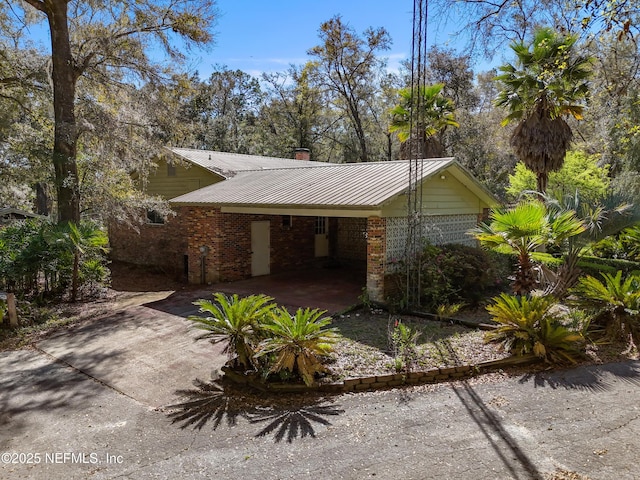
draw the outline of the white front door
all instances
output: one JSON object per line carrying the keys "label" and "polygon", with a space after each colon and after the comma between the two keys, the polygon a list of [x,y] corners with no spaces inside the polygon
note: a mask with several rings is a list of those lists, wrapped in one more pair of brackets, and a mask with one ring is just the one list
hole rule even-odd
{"label": "white front door", "polygon": [[329,255],[329,238],[328,221],[328,217],[316,217],[315,232],[315,257],[325,257]]}
{"label": "white front door", "polygon": [[270,275],[270,221],[255,221],[251,223],[251,270],[252,276]]}

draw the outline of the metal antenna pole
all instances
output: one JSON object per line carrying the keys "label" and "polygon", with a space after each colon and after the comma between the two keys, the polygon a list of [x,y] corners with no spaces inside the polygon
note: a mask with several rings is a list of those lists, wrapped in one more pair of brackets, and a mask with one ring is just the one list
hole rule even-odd
{"label": "metal antenna pole", "polygon": [[422,141],[425,125],[423,115],[424,109],[422,92],[426,85],[426,67],[428,0],[414,0],[413,9],[413,27],[411,71],[410,136],[408,140],[409,144],[409,186],[407,194],[407,241],[405,254],[407,261],[407,290],[406,295],[408,306],[413,307],[419,307],[421,294],[421,258],[423,227],[423,197],[421,185],[423,176],[423,149]]}

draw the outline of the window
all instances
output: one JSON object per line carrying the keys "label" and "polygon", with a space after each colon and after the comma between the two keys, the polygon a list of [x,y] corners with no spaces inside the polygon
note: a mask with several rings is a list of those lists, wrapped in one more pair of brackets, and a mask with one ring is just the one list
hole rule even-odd
{"label": "window", "polygon": [[163,216],[158,212],[154,210],[149,210],[148,209],[147,214],[148,223],[161,225],[165,223],[165,220]]}
{"label": "window", "polygon": [[315,230],[315,234],[317,235],[322,234],[326,234],[327,232],[327,217],[316,217]]}

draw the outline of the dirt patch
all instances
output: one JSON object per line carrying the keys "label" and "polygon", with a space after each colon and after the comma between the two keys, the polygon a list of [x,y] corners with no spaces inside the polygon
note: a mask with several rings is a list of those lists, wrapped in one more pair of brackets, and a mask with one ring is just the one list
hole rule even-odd
{"label": "dirt patch", "polygon": [[[369,312],[361,311],[342,315],[334,319],[332,326],[337,328],[343,338],[335,345],[335,352],[329,366],[332,376],[337,379],[361,376],[382,375],[404,371],[407,367],[407,358],[400,352],[392,337],[395,326],[400,322],[418,334],[415,343],[415,351],[408,360],[412,370],[427,370],[433,368],[472,364],[504,358],[508,355],[493,344],[486,344],[483,339],[483,331],[451,323],[408,316],[391,315],[380,311]],[[486,321],[484,314],[480,314],[476,321]],[[465,319],[472,319],[472,313],[467,313]]]}
{"label": "dirt patch", "polygon": [[185,287],[185,283],[173,273],[160,269],[119,262],[112,262],[109,266],[111,273],[111,289],[117,292],[154,292],[174,290],[178,290]]}

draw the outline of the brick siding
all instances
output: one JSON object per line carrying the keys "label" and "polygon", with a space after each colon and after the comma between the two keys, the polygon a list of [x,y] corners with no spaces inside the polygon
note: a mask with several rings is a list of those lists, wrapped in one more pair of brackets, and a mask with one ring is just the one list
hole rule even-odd
{"label": "brick siding", "polygon": [[384,302],[384,289],[385,269],[386,247],[386,218],[376,217],[369,217],[367,221],[367,291],[370,299],[379,302]]}
{"label": "brick siding", "polygon": [[363,266],[366,265],[367,251],[367,218],[337,218],[335,223],[337,232],[336,237],[336,242],[335,255],[338,259],[343,260],[352,261]]}
{"label": "brick siding", "polygon": [[145,224],[140,226],[138,231],[126,225],[114,223],[109,224],[110,259],[140,265],[155,266],[180,276],[184,270],[184,257],[187,247],[187,239],[184,233],[185,218],[180,209],[176,209],[176,215],[168,218],[164,224]]}
{"label": "brick siding", "polygon": [[205,258],[205,283],[224,281],[232,281],[251,277],[251,223],[255,221],[270,221],[270,269],[272,274],[303,267],[315,261],[314,242],[315,217],[293,217],[290,226],[284,226],[282,215],[260,215],[223,213],[218,209],[207,207],[189,207],[187,214],[188,253],[189,259],[189,283],[202,283],[202,257],[199,247],[206,246],[209,250]]}

